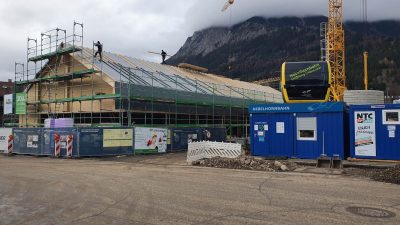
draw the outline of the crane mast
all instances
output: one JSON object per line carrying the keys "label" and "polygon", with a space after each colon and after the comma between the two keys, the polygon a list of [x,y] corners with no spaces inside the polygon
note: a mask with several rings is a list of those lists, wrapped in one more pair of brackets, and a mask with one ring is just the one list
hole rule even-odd
{"label": "crane mast", "polygon": [[327,28],[326,35],[326,40],[327,60],[330,64],[332,77],[331,80],[333,100],[338,101],[342,101],[343,99],[344,92],[346,89],[345,59],[345,46],[343,24],[343,15],[342,0],[328,0],[329,7]]}

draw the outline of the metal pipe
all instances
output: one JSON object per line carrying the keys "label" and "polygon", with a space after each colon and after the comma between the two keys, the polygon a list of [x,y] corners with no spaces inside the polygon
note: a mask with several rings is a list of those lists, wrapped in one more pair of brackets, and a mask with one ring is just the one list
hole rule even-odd
{"label": "metal pipe", "polygon": [[120,67],[120,89],[119,93],[120,91],[119,107],[120,112],[119,113],[120,121],[119,119],[120,125],[121,126],[123,126],[123,118],[122,103],[122,64]]}
{"label": "metal pipe", "polygon": [[368,85],[369,87],[368,78],[368,52],[365,51],[364,54],[364,80],[365,90],[368,90],[369,89]]}
{"label": "metal pipe", "polygon": [[[128,126],[130,127],[132,123],[131,118],[131,112],[132,114],[131,109],[131,79],[128,79],[128,99],[127,97],[128,101],[128,111],[127,109],[128,115]],[[130,71],[129,77],[131,76],[130,74],[132,73],[131,68],[129,68],[129,73]]]}

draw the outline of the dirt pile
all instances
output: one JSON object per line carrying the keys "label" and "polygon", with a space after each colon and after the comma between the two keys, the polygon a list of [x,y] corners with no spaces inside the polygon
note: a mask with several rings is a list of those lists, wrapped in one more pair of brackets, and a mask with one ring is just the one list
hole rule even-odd
{"label": "dirt pile", "polygon": [[197,166],[211,167],[222,168],[235,169],[254,170],[263,171],[276,172],[280,171],[283,172],[288,171],[292,171],[296,168],[295,164],[284,161],[279,161],[267,160],[256,158],[249,156],[244,156],[237,158],[233,159],[218,157],[208,159],[204,159],[198,160],[193,162],[192,165]]}
{"label": "dirt pile", "polygon": [[371,177],[373,180],[383,182],[389,183],[400,184],[400,165],[398,165],[393,168],[386,169],[378,171],[375,172]]}

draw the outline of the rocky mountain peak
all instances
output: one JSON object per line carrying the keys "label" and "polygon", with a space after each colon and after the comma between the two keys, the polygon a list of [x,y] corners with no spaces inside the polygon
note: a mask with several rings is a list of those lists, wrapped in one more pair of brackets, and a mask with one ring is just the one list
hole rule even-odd
{"label": "rocky mountain peak", "polygon": [[[320,60],[320,23],[328,20],[323,15],[303,18],[293,17],[272,18],[254,17],[230,27],[212,27],[198,31],[188,38],[179,51],[166,62],[173,65],[185,62],[208,68],[211,72],[224,75],[233,78],[250,81],[279,76],[282,63],[286,61],[311,61]],[[363,23],[351,21],[345,23],[346,51],[346,64],[349,88],[362,88],[362,53],[364,48],[370,52],[370,68],[371,86],[377,89],[385,89],[387,85],[383,81],[392,75],[400,76],[400,69],[396,66],[389,70],[380,62],[386,58],[392,60],[395,65],[400,65],[400,26],[400,21],[381,21],[369,23],[367,32]]]}

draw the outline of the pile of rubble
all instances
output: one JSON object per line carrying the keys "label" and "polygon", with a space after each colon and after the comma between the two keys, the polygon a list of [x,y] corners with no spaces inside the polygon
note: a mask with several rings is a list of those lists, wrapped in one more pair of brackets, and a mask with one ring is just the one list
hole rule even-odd
{"label": "pile of rubble", "polygon": [[208,159],[203,159],[192,162],[192,165],[197,166],[209,167],[224,168],[235,169],[254,170],[263,171],[276,172],[283,171],[281,172],[292,171],[295,169],[295,164],[281,161],[277,161],[267,160],[257,158],[249,156],[240,156],[242,157],[232,159],[228,158],[217,157]]}
{"label": "pile of rubble", "polygon": [[398,165],[393,168],[386,169],[378,171],[371,176],[372,179],[376,181],[384,182],[389,183],[400,184],[400,165]]}

